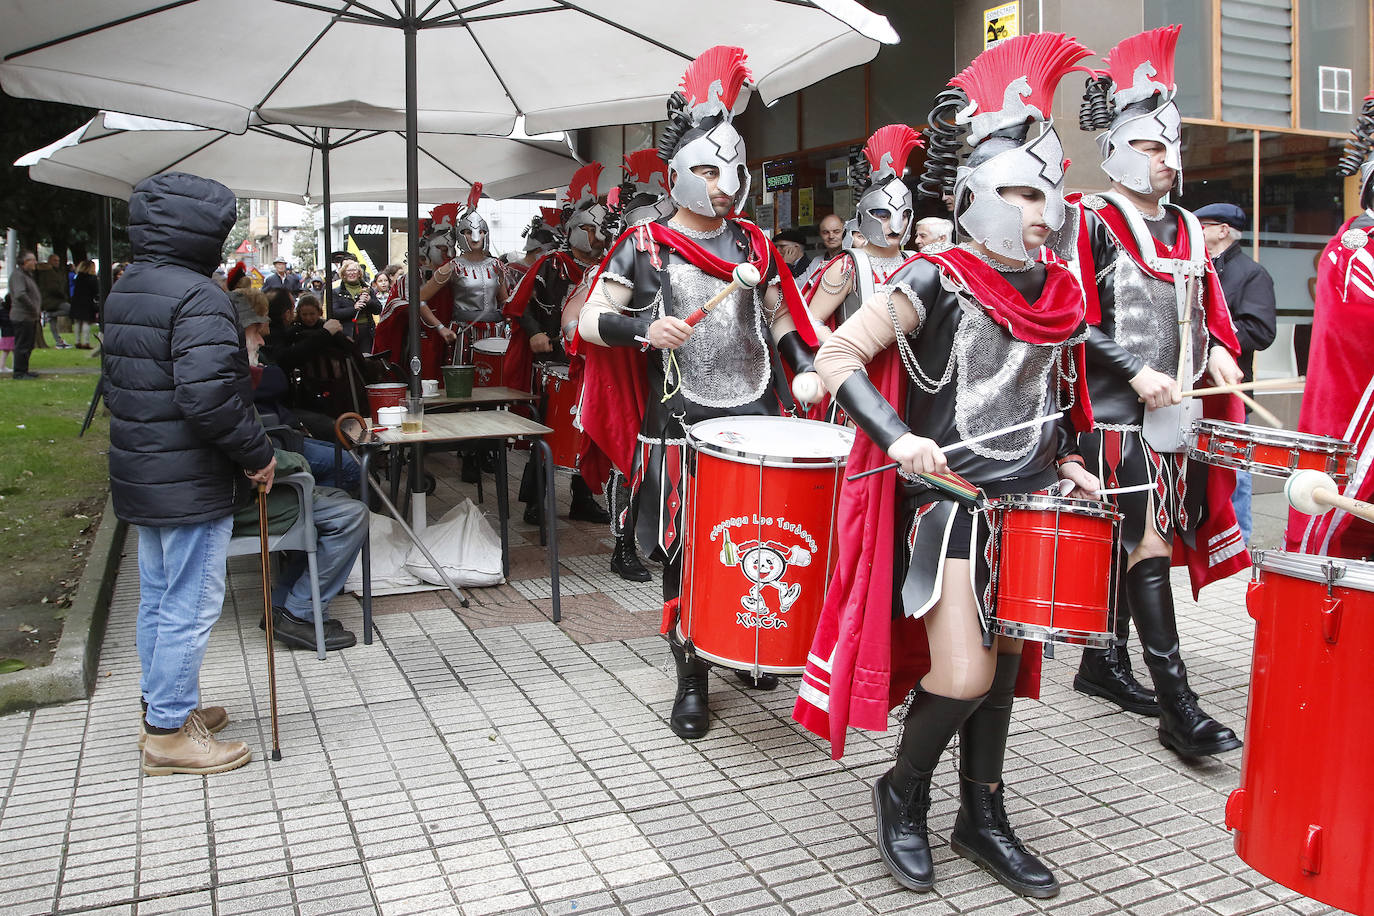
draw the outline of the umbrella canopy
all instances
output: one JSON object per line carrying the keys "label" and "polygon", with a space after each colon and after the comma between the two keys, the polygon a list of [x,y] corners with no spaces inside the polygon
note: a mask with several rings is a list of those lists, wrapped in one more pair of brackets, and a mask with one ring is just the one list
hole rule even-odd
{"label": "umbrella canopy", "polygon": [[[508,134],[523,113],[528,131],[541,132],[659,119],[685,64],[713,44],[743,46],[765,103],[874,57],[881,43],[898,41],[887,20],[851,0],[692,0],[675,3],[617,0],[406,0],[374,4],[345,0],[74,0],[60,3],[16,0],[0,40],[0,84],[7,93],[183,121],[241,133],[256,114],[269,122],[406,131],[407,95],[401,69],[413,59],[419,98],[413,106],[419,131]],[[254,30],[249,40],[231,40],[248,25]]]}
{"label": "umbrella canopy", "polygon": [[[308,128],[264,123],[255,116],[243,135],[149,118],[102,112],[71,134],[16,161],[36,181],[127,199],[138,182],[162,171],[179,170],[218,180],[240,196],[307,203],[312,201],[405,201],[405,135],[395,131]],[[425,200],[461,200],[476,180],[491,197],[504,198],[564,185],[579,164],[563,135],[495,137],[428,133],[419,135],[419,192]],[[330,188],[324,188],[322,159],[327,149],[330,161]]]}

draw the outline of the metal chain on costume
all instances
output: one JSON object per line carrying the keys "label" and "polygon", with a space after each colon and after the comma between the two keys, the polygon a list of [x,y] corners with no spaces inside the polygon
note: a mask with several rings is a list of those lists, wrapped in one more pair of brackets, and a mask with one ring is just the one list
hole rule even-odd
{"label": "metal chain on costume", "polygon": [[966,243],[957,246],[974,255],[994,269],[1002,273],[1021,273],[1031,271],[1036,265],[1036,261],[1030,260],[1016,266],[1008,265],[992,257],[970,244]]}
{"label": "metal chain on costume", "polygon": [[842,280],[837,284],[832,286],[826,279],[827,270],[821,274],[819,280],[820,289],[824,292],[830,294],[836,294],[847,291],[850,281],[850,273],[847,271],[842,274]]}
{"label": "metal chain on costume", "polygon": [[[905,369],[914,383],[928,394],[936,394],[948,384],[953,375],[955,359],[951,351],[942,379],[937,382],[929,377],[920,366],[910,346],[906,333],[902,328],[895,307],[892,302],[890,289],[883,289],[883,293],[886,306],[895,331],[898,350]],[[914,292],[910,292],[906,295],[915,296]]]}

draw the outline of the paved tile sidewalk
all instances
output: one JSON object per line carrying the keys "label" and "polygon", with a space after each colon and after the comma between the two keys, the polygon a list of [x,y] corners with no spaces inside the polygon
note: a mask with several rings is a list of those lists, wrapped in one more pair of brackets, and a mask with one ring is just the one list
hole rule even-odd
{"label": "paved tile sidewalk", "polygon": [[[732,677],[711,678],[715,727],[706,741],[682,743],[663,725],[674,691],[671,664],[657,636],[657,584],[629,585],[606,571],[605,543],[591,526],[565,528],[564,628],[553,626],[530,528],[515,525],[517,563],[510,586],[472,592],[472,607],[458,612],[438,593],[389,599],[378,607],[378,640],[316,661],[312,652],[277,652],[283,761],[270,762],[264,650],[255,560],[234,560],[224,618],[214,632],[202,677],[203,696],[231,711],[226,737],[248,740],[256,760],[238,771],[214,777],[139,777],[137,748],[138,666],[134,645],[137,575],[131,548],[124,560],[96,692],[90,701],[0,719],[0,913],[36,913],[445,913],[806,914],[891,913],[1316,913],[1328,910],[1268,881],[1237,860],[1221,823],[1225,795],[1237,784],[1240,753],[1188,767],[1159,746],[1149,721],[1109,709],[1069,689],[1078,652],[1062,649],[1047,666],[1043,700],[1018,702],[1006,773],[1013,819],[1027,843],[1052,863],[1065,889],[1055,901],[1033,902],[1013,896],[947,847],[958,796],[951,754],[937,776],[931,820],[937,871],[936,892],[912,895],[888,877],[873,845],[869,785],[889,765],[893,737],[854,732],[842,763],[790,721],[795,681],[772,693],[745,692]],[[1185,651],[1197,690],[1224,721],[1239,728],[1244,714],[1251,628],[1240,578],[1210,588],[1201,607],[1184,603]],[[341,596],[332,611],[354,629],[361,625],[357,601]]]}

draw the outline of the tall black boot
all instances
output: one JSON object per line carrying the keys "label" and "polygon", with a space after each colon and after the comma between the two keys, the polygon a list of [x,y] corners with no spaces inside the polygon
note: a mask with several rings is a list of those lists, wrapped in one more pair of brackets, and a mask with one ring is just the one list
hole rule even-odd
{"label": "tall black boot", "polygon": [[877,823],[878,844],[883,860],[899,884],[911,890],[928,891],[933,887],[933,868],[927,833],[927,817],[932,773],[949,741],[960,725],[981,702],[981,698],[959,699],[928,693],[918,686],[914,692],[907,711],[896,762],[892,768],[874,783],[872,797]]}
{"label": "tall black boot", "polygon": [[616,536],[614,549],[610,563],[610,569],[626,581],[641,582],[648,581],[651,577],[650,572],[643,565],[638,556],[632,534],[627,531]]}
{"label": "tall black boot", "polygon": [[702,738],[708,733],[710,726],[709,699],[708,694],[710,665],[694,655],[690,660],[686,656],[685,647],[674,629],[669,631],[668,640],[676,663],[677,690],[669,722],[670,729],[681,738],[691,740]]}
{"label": "tall black boot", "polygon": [[1022,844],[1011,826],[1005,809],[1002,770],[1013,703],[1014,688],[1020,664],[1020,654],[999,654],[992,687],[980,706],[969,716],[960,729],[960,789],[961,803],[951,839],[951,847],[958,854],[979,864],[1005,886],[1022,895],[1039,898],[1054,897],[1059,891],[1059,884],[1047,867]]}
{"label": "tall black boot", "polygon": [[610,524],[610,514],[595,499],[589,487],[579,474],[575,474],[572,479],[571,490],[571,503],[569,515],[569,519],[604,524]]}
{"label": "tall black boot", "polygon": [[536,493],[535,480],[535,464],[537,460],[531,452],[531,457],[522,474],[520,485],[518,492],[518,498],[526,504],[522,518],[526,524],[537,525],[542,524],[542,507],[543,503],[542,494]]}
{"label": "tall black boot", "polygon": [[1162,745],[1185,757],[1196,757],[1216,754],[1239,748],[1242,743],[1232,730],[1222,725],[1199,708],[1196,694],[1189,688],[1186,671],[1181,655],[1170,576],[1170,560],[1167,556],[1141,560],[1125,573],[1125,591],[1142,645],[1145,662],[1152,676],[1160,709],[1159,737]]}
{"label": "tall black boot", "polygon": [[1145,688],[1133,675],[1129,654],[1130,614],[1125,601],[1119,599],[1115,625],[1115,641],[1108,649],[1085,649],[1073,685],[1076,691],[1109,700],[1129,712],[1154,717],[1159,716],[1159,708],[1154,692]]}

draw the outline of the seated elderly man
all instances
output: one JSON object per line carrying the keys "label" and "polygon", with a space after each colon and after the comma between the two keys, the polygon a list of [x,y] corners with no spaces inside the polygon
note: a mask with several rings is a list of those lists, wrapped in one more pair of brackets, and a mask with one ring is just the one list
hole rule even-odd
{"label": "seated elderly man", "polygon": [[930,246],[946,245],[950,243],[953,225],[950,220],[937,217],[927,217],[917,221],[914,238],[918,252]]}
{"label": "seated elderly man", "polygon": [[[328,604],[341,591],[367,534],[368,513],[363,504],[338,488],[316,485],[312,490],[312,511],[317,537],[316,557],[321,606],[324,617],[326,650],[338,650],[356,645],[356,636],[328,615]],[[303,552],[290,551],[275,581],[272,598],[275,639],[290,647],[315,649],[314,614],[307,558]],[[299,500],[294,488],[278,485],[267,495],[269,532],[275,534],[289,530],[299,516]],[[234,298],[245,337],[261,342],[260,328],[269,320],[255,311],[247,297]],[[275,449],[278,477],[297,471],[311,471],[310,461],[299,453]],[[238,536],[256,532],[259,520],[255,503],[234,515],[234,534]]]}

